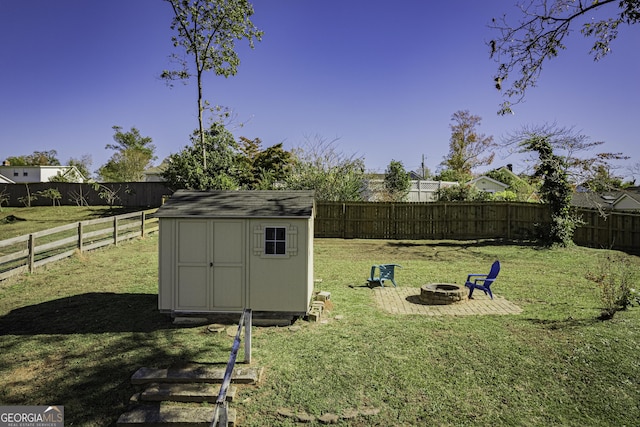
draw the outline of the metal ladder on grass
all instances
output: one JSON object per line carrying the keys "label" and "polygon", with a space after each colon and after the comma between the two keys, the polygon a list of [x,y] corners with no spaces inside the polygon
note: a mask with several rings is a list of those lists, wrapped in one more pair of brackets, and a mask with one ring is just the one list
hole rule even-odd
{"label": "metal ladder on grass", "polygon": [[220,390],[216,400],[214,414],[210,427],[227,427],[228,423],[228,404],[226,400],[226,396],[231,380],[232,373],[235,366],[238,351],[240,344],[243,325],[245,329],[245,363],[251,363],[251,337],[252,315],[251,309],[244,309],[239,321],[238,328],[232,348],[229,360],[227,364]]}

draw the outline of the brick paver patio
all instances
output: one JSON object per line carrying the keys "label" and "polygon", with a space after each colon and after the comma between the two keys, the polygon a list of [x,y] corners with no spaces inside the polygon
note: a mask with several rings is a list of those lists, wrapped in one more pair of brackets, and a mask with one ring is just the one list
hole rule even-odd
{"label": "brick paver patio", "polygon": [[446,315],[458,316],[469,315],[499,315],[518,314],[522,312],[522,309],[516,305],[499,296],[494,295],[494,299],[492,300],[482,292],[476,291],[473,298],[464,302],[448,305],[426,305],[422,304],[419,298],[420,292],[420,288],[397,287],[378,287],[373,289],[376,302],[379,307],[392,314],[414,314],[435,316]]}

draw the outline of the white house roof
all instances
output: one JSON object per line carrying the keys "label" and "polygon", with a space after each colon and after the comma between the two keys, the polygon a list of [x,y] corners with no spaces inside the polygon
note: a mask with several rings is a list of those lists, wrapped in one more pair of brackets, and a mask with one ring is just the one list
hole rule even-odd
{"label": "white house roof", "polygon": [[5,184],[13,184],[16,183],[7,177],[1,174],[0,175],[0,183]]}
{"label": "white house roof", "polygon": [[175,218],[190,217],[213,218],[307,218],[313,217],[314,195],[313,191],[255,191],[199,191],[177,190],[170,199],[158,209],[154,216],[161,218]]}

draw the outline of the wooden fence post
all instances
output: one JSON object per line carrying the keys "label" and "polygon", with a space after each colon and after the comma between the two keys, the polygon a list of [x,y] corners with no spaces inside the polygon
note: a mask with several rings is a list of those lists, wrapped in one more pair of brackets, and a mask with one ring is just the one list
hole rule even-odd
{"label": "wooden fence post", "polygon": [[511,204],[509,203],[507,203],[507,239],[510,240],[511,240]]}
{"label": "wooden fence post", "polygon": [[78,249],[81,254],[83,251],[83,226],[82,222],[79,222],[78,225]]}
{"label": "wooden fence post", "polygon": [[34,269],[35,257],[35,239],[33,234],[29,234],[28,248],[29,252],[28,265],[28,269],[29,273],[33,273]]}
{"label": "wooden fence post", "polygon": [[141,237],[144,237],[145,235],[145,225],[146,227],[145,220],[145,211],[142,211],[141,216]]}
{"label": "wooden fence post", "polygon": [[389,231],[392,233],[392,238],[396,239],[398,238],[397,234],[398,234],[397,222],[395,215],[396,215],[395,208],[396,203],[392,203],[391,208],[391,215],[390,215],[392,222],[392,230]]}
{"label": "wooden fence post", "polygon": [[118,234],[118,220],[117,216],[113,218],[113,235],[114,245],[116,245],[117,247],[118,242],[118,238],[117,240]]}
{"label": "wooden fence post", "polygon": [[347,223],[346,216],[346,204],[344,203],[342,203],[342,237],[343,239],[346,238],[346,227]]}
{"label": "wooden fence post", "polygon": [[609,241],[608,248],[613,248],[614,243],[613,234],[613,215],[615,214],[611,211],[607,219],[608,223],[608,239]]}

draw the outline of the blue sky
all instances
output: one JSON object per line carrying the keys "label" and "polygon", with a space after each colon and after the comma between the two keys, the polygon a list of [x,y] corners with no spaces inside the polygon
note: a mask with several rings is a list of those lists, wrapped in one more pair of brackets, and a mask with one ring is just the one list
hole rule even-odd
{"label": "blue sky", "polygon": [[[513,117],[496,115],[502,99],[491,81],[497,65],[489,57],[486,42],[496,35],[486,26],[494,16],[513,13],[513,0],[386,1],[380,0],[254,0],[254,23],[266,33],[253,51],[240,41],[241,64],[237,75],[227,79],[210,74],[205,78],[205,96],[212,104],[230,107],[243,127],[234,128],[234,135],[262,139],[264,147],[283,142],[287,150],[301,145],[309,138],[338,139],[337,148],[343,153],[364,158],[368,170],[382,172],[392,159],[402,161],[408,170],[419,169],[423,154],[427,165],[433,172],[448,152],[451,114],[464,109],[483,118],[479,131],[500,141],[501,137],[524,126],[551,123],[574,128],[595,141],[606,141],[600,151],[623,152],[632,157],[621,166],[639,163],[640,79],[640,25],[622,28],[609,56],[597,63],[588,55],[590,44],[576,31],[559,57],[547,64],[537,87],[528,92],[526,102],[517,106]],[[34,0],[27,2],[0,0],[0,38],[3,42],[0,59],[0,158],[28,154],[34,151],[56,150],[62,162],[90,154],[95,171],[114,153],[104,147],[113,141],[113,124],[128,130],[133,126],[154,140],[159,163],[163,158],[182,149],[197,126],[196,83],[169,88],[157,77],[169,64],[172,13],[168,4],[159,0]],[[493,167],[513,162],[516,173],[527,166],[520,159],[498,149]]]}

